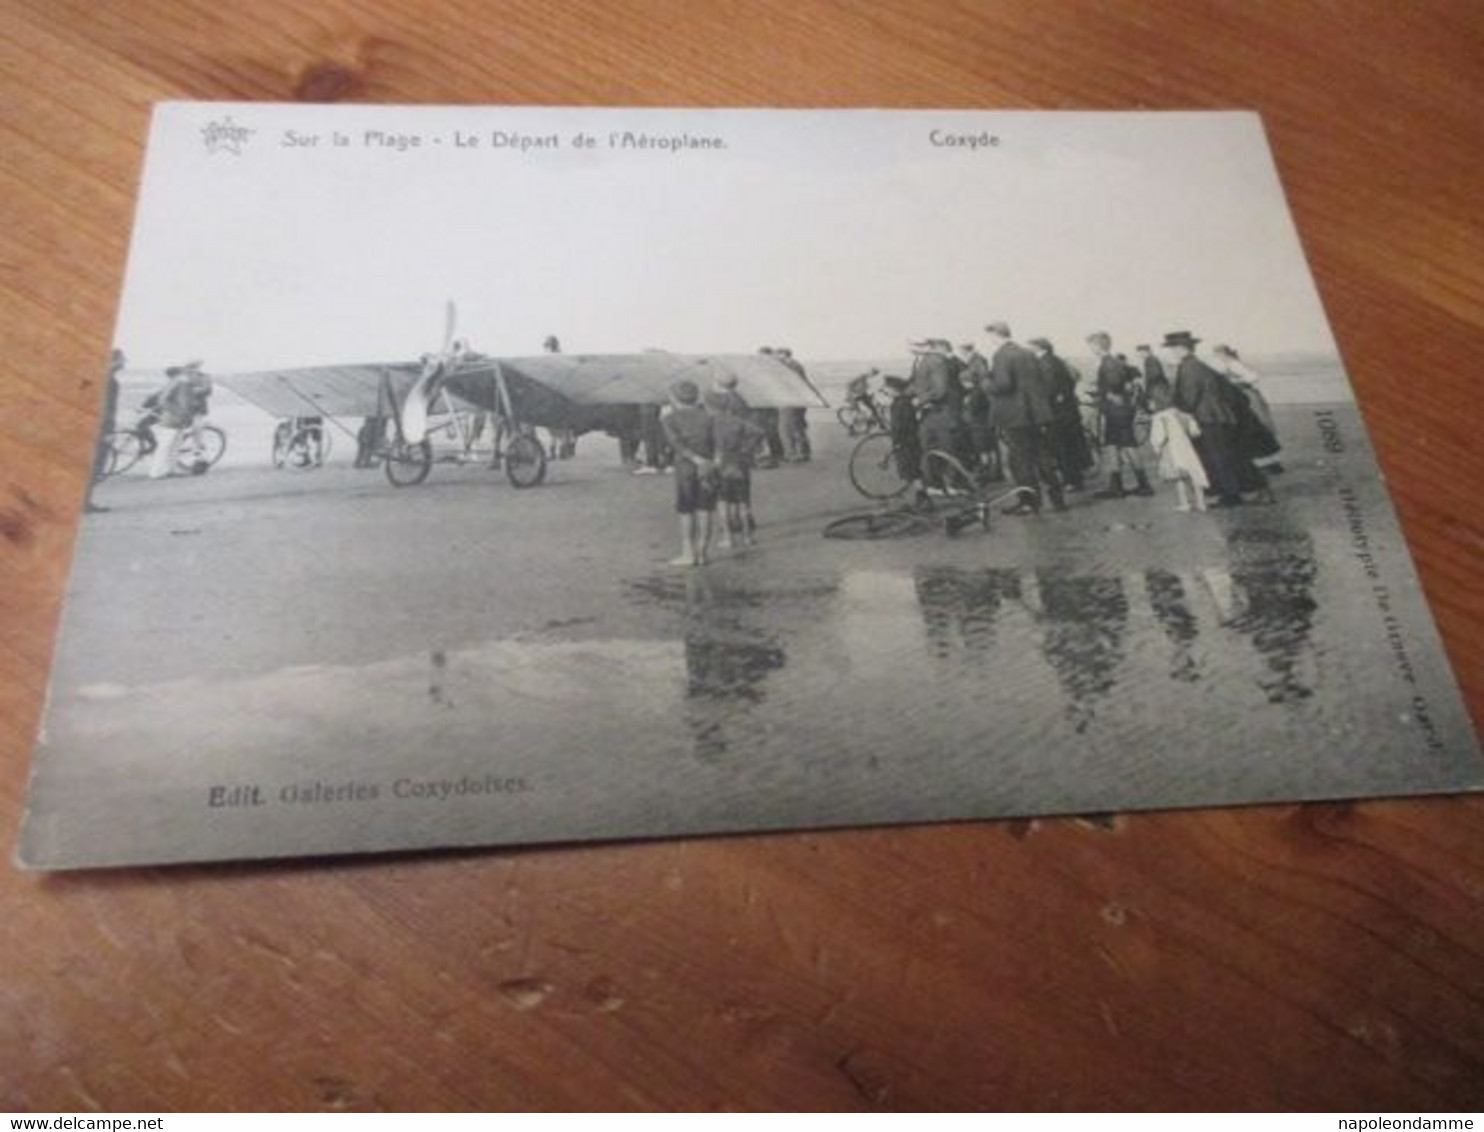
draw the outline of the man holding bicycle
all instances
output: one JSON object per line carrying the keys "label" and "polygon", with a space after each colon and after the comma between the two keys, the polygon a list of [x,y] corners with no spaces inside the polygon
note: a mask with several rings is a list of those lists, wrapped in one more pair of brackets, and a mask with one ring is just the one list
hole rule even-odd
{"label": "man holding bicycle", "polygon": [[201,362],[190,362],[183,366],[167,368],[167,385],[152,398],[154,410],[159,413],[161,426],[175,431],[168,443],[159,444],[154,451],[150,474],[151,479],[166,478],[173,474],[182,443],[187,437],[198,450],[201,445],[201,427],[208,410],[213,387],[210,377],[200,370]]}

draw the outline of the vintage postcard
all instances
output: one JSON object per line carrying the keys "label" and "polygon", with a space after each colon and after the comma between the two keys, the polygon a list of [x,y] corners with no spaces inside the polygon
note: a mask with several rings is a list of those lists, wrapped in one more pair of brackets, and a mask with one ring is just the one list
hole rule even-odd
{"label": "vintage postcard", "polygon": [[88,507],[78,541],[17,859],[48,869],[1478,790],[1484,763],[1417,581],[1289,214],[1258,116],[1245,113],[822,112],[178,104],[154,112]]}

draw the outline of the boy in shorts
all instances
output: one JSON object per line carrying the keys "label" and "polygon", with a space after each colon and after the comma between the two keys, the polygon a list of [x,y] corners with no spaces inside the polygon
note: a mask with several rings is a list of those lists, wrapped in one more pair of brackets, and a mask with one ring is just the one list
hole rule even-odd
{"label": "boy in shorts", "polygon": [[704,565],[707,561],[712,535],[716,500],[715,477],[715,436],[713,419],[700,404],[699,388],[693,381],[682,379],[673,383],[670,390],[671,412],[661,421],[664,434],[674,453],[674,471],[676,490],[676,510],[680,517],[681,554],[669,563],[676,566]]}
{"label": "boy in shorts", "polygon": [[710,391],[706,396],[706,406],[713,416],[713,429],[718,477],[718,490],[724,513],[724,525],[718,544],[723,550],[754,545],[755,522],[751,509],[751,469],[757,449],[765,440],[765,432],[736,409],[732,394],[723,389]]}

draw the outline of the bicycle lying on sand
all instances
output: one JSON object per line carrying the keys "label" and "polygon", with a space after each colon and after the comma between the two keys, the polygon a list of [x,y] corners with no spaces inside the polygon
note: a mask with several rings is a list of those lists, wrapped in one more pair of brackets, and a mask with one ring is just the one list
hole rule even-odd
{"label": "bicycle lying on sand", "polygon": [[[950,453],[935,448],[926,453],[921,465],[928,498],[926,504],[880,508],[848,515],[830,522],[823,530],[824,538],[862,540],[908,537],[939,529],[951,537],[976,524],[988,532],[994,510],[1035,497],[1033,489],[1020,486],[1003,487],[984,483]],[[867,440],[883,437],[888,441],[887,453],[882,457],[879,444],[867,448],[858,472],[854,452],[850,467],[851,481],[864,496],[885,502],[902,495],[911,484],[900,476],[895,452],[889,445],[889,436],[875,434]],[[859,454],[865,445],[865,440],[855,448]]]}

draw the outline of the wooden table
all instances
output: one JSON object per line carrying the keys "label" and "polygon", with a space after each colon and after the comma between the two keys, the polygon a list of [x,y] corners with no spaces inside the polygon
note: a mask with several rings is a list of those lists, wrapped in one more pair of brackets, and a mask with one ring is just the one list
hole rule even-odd
{"label": "wooden table", "polygon": [[[1462,799],[1302,806],[536,850],[42,877],[0,872],[0,1109],[612,1107],[1189,1107],[1385,1109],[1484,1107],[1484,803]],[[0,530],[0,792],[5,840],[13,840],[85,476],[150,101],[171,98],[582,104],[1104,108],[1254,107],[1263,111],[1290,199],[1473,717],[1484,722],[1484,446],[1475,387],[1484,357],[1484,9],[1473,3],[901,3],[897,4],[260,2],[3,0],[1,7]]]}

